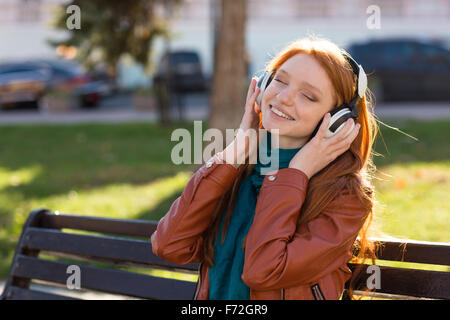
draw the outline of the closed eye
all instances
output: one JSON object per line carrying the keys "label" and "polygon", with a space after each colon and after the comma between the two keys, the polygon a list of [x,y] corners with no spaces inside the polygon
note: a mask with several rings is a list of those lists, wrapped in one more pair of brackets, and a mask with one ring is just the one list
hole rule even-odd
{"label": "closed eye", "polygon": [[[302,95],[312,102],[316,102],[317,100],[307,95],[303,94]],[[277,78],[274,78],[274,80],[281,83],[285,85],[287,85],[286,83]]]}
{"label": "closed eye", "polygon": [[312,102],[316,102],[317,100],[308,96],[308,95],[303,94],[306,98]]}
{"label": "closed eye", "polygon": [[274,78],[274,80],[283,84],[287,84],[277,78]]}

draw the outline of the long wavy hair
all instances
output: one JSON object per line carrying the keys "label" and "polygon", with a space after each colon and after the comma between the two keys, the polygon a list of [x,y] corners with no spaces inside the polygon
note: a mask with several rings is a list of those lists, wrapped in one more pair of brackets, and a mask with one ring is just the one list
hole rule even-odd
{"label": "long wavy hair", "polygon": [[[368,214],[365,222],[353,246],[353,257],[352,262],[361,262],[368,258],[374,263],[376,258],[376,243],[369,240],[369,228],[374,217],[375,191],[371,181],[375,172],[372,147],[379,128],[373,113],[373,105],[370,91],[367,90],[366,94],[357,105],[359,116],[355,122],[361,125],[359,133],[348,150],[338,157],[319,172],[310,178],[304,203],[299,214],[297,226],[307,223],[317,217],[327,206],[344,189],[348,189],[351,193],[356,195]],[[265,69],[269,71],[276,71],[290,58],[297,54],[309,54],[317,60],[329,76],[333,85],[337,99],[337,107],[344,102],[349,103],[354,96],[356,78],[351,67],[343,55],[341,49],[329,40],[309,37],[297,40],[289,44],[268,62]],[[209,266],[214,265],[214,247],[218,232],[222,215],[226,213],[222,238],[223,243],[227,231],[240,184],[251,172],[255,165],[245,164],[240,167],[238,176],[230,189],[223,197],[213,216],[210,226],[205,230],[203,248],[204,258],[203,262]],[[348,295],[353,298],[353,286],[351,282]],[[358,269],[353,272],[358,273],[362,270]]]}

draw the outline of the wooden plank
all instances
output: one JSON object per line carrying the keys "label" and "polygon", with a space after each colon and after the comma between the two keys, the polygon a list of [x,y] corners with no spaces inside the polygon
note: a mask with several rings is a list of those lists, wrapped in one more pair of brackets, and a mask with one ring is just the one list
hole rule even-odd
{"label": "wooden plank", "polygon": [[64,228],[88,231],[96,232],[115,235],[119,235],[150,238],[151,234],[156,230],[157,222],[153,221],[108,218],[61,214],[53,214],[47,214],[41,218],[40,222],[42,227],[60,229]]}
{"label": "wooden plank", "polygon": [[379,242],[383,244],[382,250],[378,256],[379,259],[384,260],[410,262],[443,265],[450,265],[450,243],[439,243],[410,240],[392,240],[378,239]]}
{"label": "wooden plank", "polygon": [[[12,260],[14,265],[17,255],[20,254],[37,257],[39,253],[39,250],[30,249],[22,246],[23,241],[25,233],[25,230],[29,227],[39,226],[39,221],[42,216],[44,216],[50,212],[48,209],[39,208],[30,212],[30,213],[22,228],[21,234],[15,250],[14,252],[14,256]],[[22,278],[18,277],[13,277],[10,269],[6,282],[5,289],[11,286],[16,286],[24,288],[28,288],[30,284],[29,279]],[[3,299],[3,293],[0,298]]]}
{"label": "wooden plank", "polygon": [[[120,219],[87,216],[47,213],[41,217],[40,222],[43,227],[60,229],[66,228],[103,233],[116,235],[120,235],[150,238],[151,234],[155,231],[158,223],[157,221],[152,221]],[[372,240],[378,241],[384,245],[379,255],[379,259],[397,261],[423,263],[445,265],[450,265],[450,243],[438,243],[410,240],[392,240],[376,238],[372,238]]]}
{"label": "wooden plank", "polygon": [[[377,300],[438,300],[436,299],[427,298],[421,297],[416,297],[400,295],[390,294],[379,292],[368,292],[356,290],[355,291],[354,289],[353,294],[355,297],[355,299],[359,299],[360,296],[364,296],[366,299]],[[348,292],[346,288],[343,295],[342,300],[348,300],[351,298],[348,296]]]}
{"label": "wooden plank", "polygon": [[[376,292],[399,295],[437,299],[450,299],[450,272],[431,271],[399,268],[380,266],[380,289],[377,289]],[[367,280],[373,273],[367,273],[368,265],[364,265],[360,273],[353,275],[355,284],[354,287],[355,290],[365,290]],[[356,268],[356,264],[349,264],[353,272]],[[349,282],[346,285],[348,288]]]}
{"label": "wooden plank", "polygon": [[[390,294],[378,292],[372,292],[374,293],[370,293],[365,297],[381,300],[379,299],[392,300],[437,300],[435,299],[419,297],[416,297],[400,295]],[[353,294],[359,295],[363,295],[367,293],[361,291],[357,291]]]}
{"label": "wooden plank", "polygon": [[104,236],[97,236],[67,233],[56,230],[30,227],[26,230],[23,245],[27,247],[41,250],[68,253],[81,256],[93,260],[100,258],[104,261],[108,261],[112,263],[128,263],[141,264],[147,266],[158,266],[162,267],[184,269],[194,271],[198,270],[198,264],[177,265],[160,258],[153,254],[150,241],[138,240]]}
{"label": "wooden plank", "polygon": [[[114,270],[82,265],[78,265],[80,268],[80,282],[81,288],[103,292],[147,299],[192,299],[196,285],[196,283],[192,282],[170,279],[160,278],[147,275],[118,270]],[[50,261],[21,255],[17,255],[17,262],[12,271],[13,275],[25,278],[35,279],[62,284],[66,284],[69,275],[66,271],[70,264],[61,262]]]}
{"label": "wooden plank", "polygon": [[53,294],[36,290],[22,288],[14,286],[9,286],[7,294],[6,292],[5,298],[9,300],[81,300],[76,298]]}

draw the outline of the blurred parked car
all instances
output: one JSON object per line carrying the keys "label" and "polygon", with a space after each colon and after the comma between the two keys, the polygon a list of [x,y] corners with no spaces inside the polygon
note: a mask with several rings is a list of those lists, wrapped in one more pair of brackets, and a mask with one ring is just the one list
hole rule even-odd
{"label": "blurred parked car", "polygon": [[82,69],[77,63],[54,60],[40,60],[38,61],[31,61],[7,63],[0,65],[0,108],[13,108],[17,103],[28,102],[34,102],[38,105],[47,91],[60,87],[63,87],[74,95],[80,99],[80,105],[86,107],[95,107],[101,98],[102,88],[102,81],[94,80],[86,73]]}
{"label": "blurred parked car", "polygon": [[36,102],[40,100],[47,87],[47,82],[49,77],[48,70],[41,68],[36,68],[35,66],[26,64],[10,64],[6,65],[0,65],[0,108],[12,108],[16,103],[29,102]]}
{"label": "blurred parked car", "polygon": [[205,78],[202,71],[201,59],[196,51],[180,50],[178,51],[167,52],[161,57],[154,80],[154,84],[163,83],[168,83],[171,90],[181,93],[198,92],[204,92],[207,88],[205,82]]}
{"label": "blurred parked car", "polygon": [[348,49],[349,53],[362,65],[369,77],[369,87],[374,91],[377,101],[437,101],[450,100],[450,92],[449,88],[450,78],[450,51],[443,45],[429,41],[405,39],[387,39],[385,40],[377,40],[351,45]]}

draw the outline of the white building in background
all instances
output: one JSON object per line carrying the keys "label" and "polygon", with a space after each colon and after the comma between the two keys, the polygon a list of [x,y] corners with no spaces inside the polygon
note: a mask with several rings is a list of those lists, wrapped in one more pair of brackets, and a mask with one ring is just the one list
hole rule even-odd
{"label": "white building in background", "polygon": [[[248,0],[247,46],[251,61],[251,74],[262,70],[266,61],[282,47],[297,38],[310,34],[326,37],[344,47],[355,41],[362,41],[375,38],[398,37],[409,37],[432,38],[450,41],[450,0],[273,0]],[[63,39],[66,33],[51,29],[52,7],[68,2],[63,0],[0,0],[0,61],[14,59],[37,57],[57,57],[55,49],[47,44],[47,39]],[[173,49],[186,48],[197,50],[201,56],[205,73],[210,75],[212,68],[212,48],[213,44],[211,10],[213,3],[221,0],[184,0],[184,4],[176,12],[172,25],[175,36],[170,45]],[[134,86],[145,80],[142,69],[124,61],[122,80],[123,86]],[[368,28],[367,21],[372,13],[366,10],[372,4],[380,8],[380,29]],[[156,40],[153,59],[157,61],[164,48],[163,40]]]}

